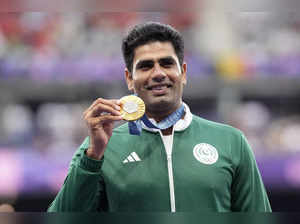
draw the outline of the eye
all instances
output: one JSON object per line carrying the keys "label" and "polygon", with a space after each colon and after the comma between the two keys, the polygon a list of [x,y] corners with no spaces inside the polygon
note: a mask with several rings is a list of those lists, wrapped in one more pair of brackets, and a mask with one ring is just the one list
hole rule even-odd
{"label": "eye", "polygon": [[139,70],[146,71],[152,68],[152,66],[150,65],[144,65],[138,68],[141,69]]}
{"label": "eye", "polygon": [[162,66],[166,68],[171,68],[173,65],[174,64],[169,62],[167,63],[163,63]]}
{"label": "eye", "polygon": [[141,61],[141,62],[137,64],[136,69],[137,67],[137,70],[145,71],[149,70],[153,67],[154,63],[151,61]]}
{"label": "eye", "polygon": [[174,66],[175,65],[175,61],[171,58],[167,58],[165,59],[161,59],[160,61],[160,65],[165,68],[170,68]]}

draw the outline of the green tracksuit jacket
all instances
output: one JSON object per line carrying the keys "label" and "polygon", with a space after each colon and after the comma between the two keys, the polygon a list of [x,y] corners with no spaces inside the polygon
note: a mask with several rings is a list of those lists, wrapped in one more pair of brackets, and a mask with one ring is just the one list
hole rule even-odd
{"label": "green tracksuit jacket", "polygon": [[167,157],[160,133],[149,130],[143,130],[141,136],[130,135],[126,124],[115,129],[105,152],[103,160],[99,161],[88,158],[85,153],[89,143],[88,137],[75,153],[72,160],[67,177],[60,191],[47,211],[127,211],[131,212],[144,211],[149,212],[162,211],[177,211],[181,212],[210,211],[226,212],[231,211],[271,211],[269,201],[251,149],[242,133],[232,127],[203,119],[193,115],[188,111],[190,122],[185,128],[175,128],[172,155]]}

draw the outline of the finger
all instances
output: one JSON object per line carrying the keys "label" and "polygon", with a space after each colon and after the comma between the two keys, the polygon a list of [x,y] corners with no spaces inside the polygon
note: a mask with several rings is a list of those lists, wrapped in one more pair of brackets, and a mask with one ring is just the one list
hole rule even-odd
{"label": "finger", "polygon": [[101,98],[99,98],[83,113],[84,117],[97,116],[101,114],[103,112],[105,112],[113,114],[117,116],[120,115],[119,110],[120,112],[121,107],[117,104],[117,100],[105,100]]}
{"label": "finger", "polygon": [[94,109],[97,105],[102,104],[109,106],[115,109],[115,110],[120,111],[121,108],[120,107],[121,104],[120,104],[119,100],[114,100],[116,99],[111,100],[107,100],[102,98],[99,98],[93,102],[93,104],[83,113],[85,114]]}
{"label": "finger", "polygon": [[120,104],[119,100],[114,99],[106,100],[108,99],[98,98],[93,106],[94,108],[97,104],[101,103],[112,107],[116,109],[116,110],[120,110],[121,108],[120,109]]}
{"label": "finger", "polygon": [[115,116],[119,116],[121,115],[120,111],[116,110],[113,108],[109,106],[103,104],[99,104],[93,108],[90,112],[89,115],[92,117],[102,116],[106,114],[110,114]]}
{"label": "finger", "polygon": [[123,118],[124,117],[120,116],[104,115],[103,116],[97,117],[93,117],[88,120],[89,124],[91,124],[93,126],[99,124],[113,122],[123,120]]}

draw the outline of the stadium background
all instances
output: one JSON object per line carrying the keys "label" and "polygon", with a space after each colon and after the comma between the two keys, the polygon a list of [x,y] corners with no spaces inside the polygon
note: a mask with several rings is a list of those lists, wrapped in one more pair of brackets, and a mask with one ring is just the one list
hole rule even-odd
{"label": "stadium background", "polygon": [[229,124],[242,130],[247,137],[254,151],[274,211],[299,211],[300,185],[300,31],[300,16],[295,13],[257,12],[225,12],[217,9],[213,2],[205,5],[193,0],[189,0],[186,4],[193,5],[199,10],[189,11],[159,12],[55,13],[28,12],[18,13],[0,13],[0,203],[8,202],[14,205],[16,211],[45,211],[59,189],[66,175],[69,163],[74,152],[86,135],[85,125],[81,118],[83,110],[97,97],[110,98],[119,98],[129,93],[125,84],[120,45],[122,37],[131,25],[144,21],[158,21],[171,24],[183,33],[186,45],[185,58],[188,64],[188,82],[184,94],[184,101],[190,105],[192,112],[202,117]]}

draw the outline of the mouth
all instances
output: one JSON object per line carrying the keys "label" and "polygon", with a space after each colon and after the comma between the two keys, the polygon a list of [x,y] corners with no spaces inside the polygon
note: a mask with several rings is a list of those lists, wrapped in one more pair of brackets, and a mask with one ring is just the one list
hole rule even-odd
{"label": "mouth", "polygon": [[147,86],[146,85],[146,89],[151,92],[152,95],[155,96],[163,96],[167,94],[168,94],[169,91],[168,90],[173,86],[170,84],[156,84]]}
{"label": "mouth", "polygon": [[158,90],[156,91],[163,90],[169,88],[173,87],[172,86],[171,84],[156,84],[154,85],[146,86],[146,89],[149,90],[156,90],[154,91]]}

